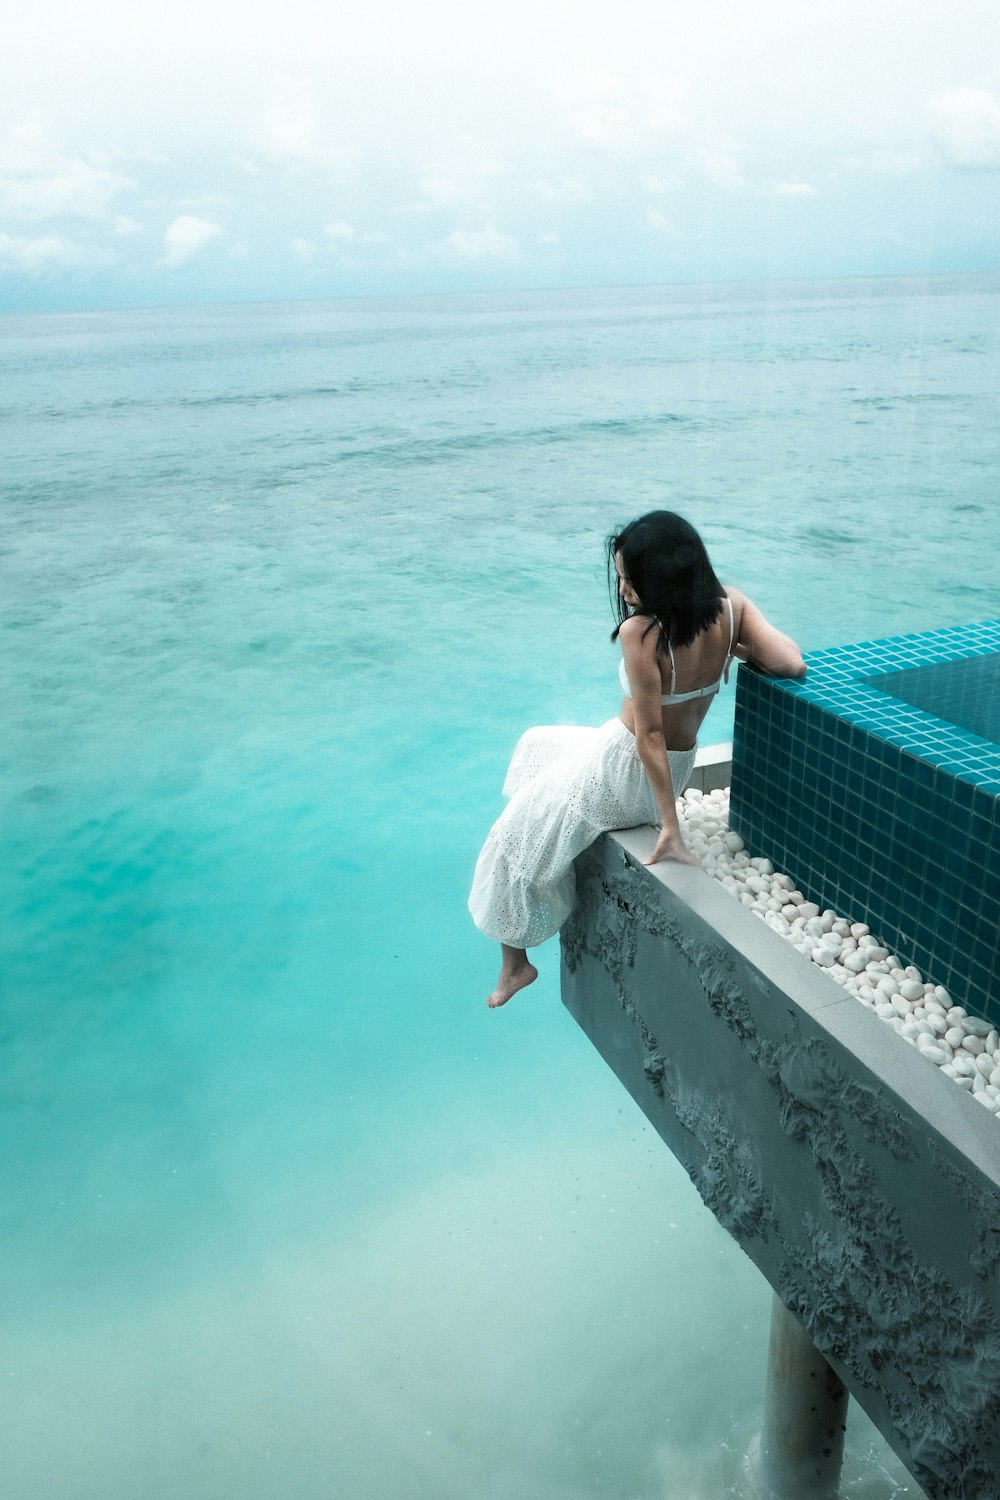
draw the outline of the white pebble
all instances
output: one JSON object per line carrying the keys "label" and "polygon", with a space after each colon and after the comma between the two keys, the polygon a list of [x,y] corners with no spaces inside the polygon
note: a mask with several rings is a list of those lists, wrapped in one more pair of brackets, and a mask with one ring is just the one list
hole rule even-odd
{"label": "white pebble", "polygon": [[966,1016],[963,1023],[967,1033],[976,1038],[983,1039],[987,1038],[993,1029],[991,1022],[972,1016]]}
{"label": "white pebble", "polygon": [[691,787],[678,802],[685,841],[720,885],[851,994],[961,1087],[971,1092],[1000,1119],[1000,1026],[970,1015],[964,1007],[954,1004],[946,987],[925,981],[919,968],[889,950],[872,933],[869,924],[854,921],[807,899],[789,875],[775,871],[772,860],[748,854],[741,836],[728,826],[729,800],[726,789],[705,794]]}

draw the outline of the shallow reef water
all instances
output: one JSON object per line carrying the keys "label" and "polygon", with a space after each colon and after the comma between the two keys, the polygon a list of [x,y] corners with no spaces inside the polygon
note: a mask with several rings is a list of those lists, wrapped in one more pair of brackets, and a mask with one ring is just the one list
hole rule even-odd
{"label": "shallow reef water", "polygon": [[[5,318],[0,586],[4,731],[0,745],[0,974],[6,1139],[2,1175],[5,1475],[18,1500],[380,1500],[679,1499],[724,1492],[759,1413],[770,1294],[559,1005],[557,947],[541,950],[539,984],[499,1014],[485,1009],[496,957],[466,918],[467,885],[518,734],[531,723],[601,723],[619,710],[602,547],[610,528],[653,505],[680,508],[703,530],[724,581],[739,585],[806,648],[1000,614],[981,546],[1000,456],[994,401],[1000,362],[998,279],[641,289]],[[858,1413],[847,1453],[851,1500],[916,1493]],[[711,708],[704,741],[729,738],[733,686]],[[889,557],[872,530],[906,512]]]}

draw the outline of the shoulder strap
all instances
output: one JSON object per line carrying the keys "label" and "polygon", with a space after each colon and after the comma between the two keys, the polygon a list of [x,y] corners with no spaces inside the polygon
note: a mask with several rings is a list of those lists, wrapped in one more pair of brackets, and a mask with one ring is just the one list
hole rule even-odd
{"label": "shoulder strap", "polygon": [[671,677],[670,696],[675,696],[676,677],[674,657],[671,644],[668,638],[667,644],[671,667]]}

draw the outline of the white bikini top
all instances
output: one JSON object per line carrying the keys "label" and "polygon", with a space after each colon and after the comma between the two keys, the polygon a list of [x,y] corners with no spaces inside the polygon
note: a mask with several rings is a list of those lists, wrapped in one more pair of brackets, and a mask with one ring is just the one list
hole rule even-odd
{"label": "white bikini top", "polygon": [[[661,704],[665,706],[677,704],[717,694],[724,680],[728,682],[729,668],[733,659],[734,616],[731,599],[726,595],[730,618],[730,632],[726,658],[723,671],[718,680],[703,688],[683,693],[674,692],[676,678],[675,663],[671,644],[668,639],[667,646],[671,667],[671,692],[661,695]],[[626,698],[631,698],[631,689],[623,658],[619,662],[619,679]]]}

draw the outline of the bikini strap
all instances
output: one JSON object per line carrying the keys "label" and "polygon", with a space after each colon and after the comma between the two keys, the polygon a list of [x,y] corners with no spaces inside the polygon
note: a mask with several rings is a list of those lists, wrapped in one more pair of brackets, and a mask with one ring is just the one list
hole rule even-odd
{"label": "bikini strap", "polygon": [[723,675],[723,679],[728,685],[730,668],[733,658],[734,618],[733,606],[731,599],[727,593],[726,598],[729,609],[730,617],[730,632],[728,650]]}

